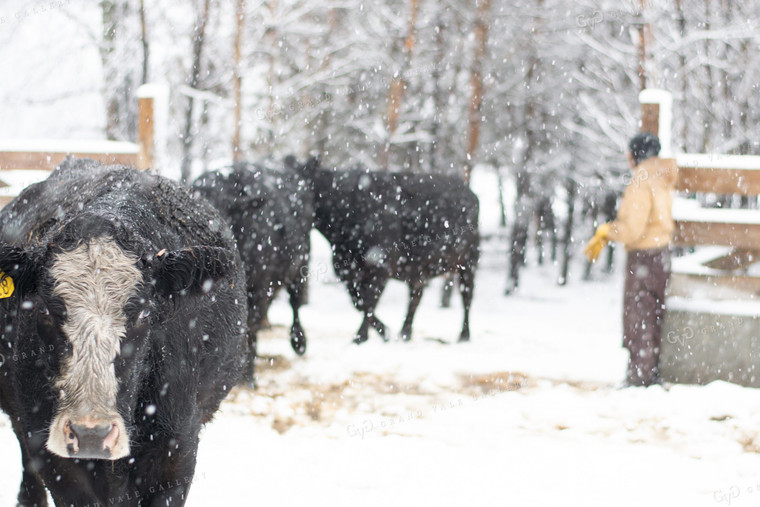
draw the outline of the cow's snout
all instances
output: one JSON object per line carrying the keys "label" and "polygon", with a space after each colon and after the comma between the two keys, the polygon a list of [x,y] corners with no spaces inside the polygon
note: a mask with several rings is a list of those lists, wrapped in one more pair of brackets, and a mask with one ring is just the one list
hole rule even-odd
{"label": "cow's snout", "polygon": [[124,426],[120,419],[112,420],[88,417],[80,419],[73,419],[66,417],[60,417],[53,426],[57,429],[51,432],[47,445],[48,449],[59,456],[71,458],[86,459],[106,459],[115,460],[129,455],[128,437],[123,429]]}
{"label": "cow's snout", "polygon": [[119,429],[117,424],[113,422],[103,422],[88,420],[78,424],[68,420],[64,425],[64,439],[66,443],[68,453],[71,457],[84,458],[103,458],[107,459],[111,457],[112,451],[115,447],[120,435]]}

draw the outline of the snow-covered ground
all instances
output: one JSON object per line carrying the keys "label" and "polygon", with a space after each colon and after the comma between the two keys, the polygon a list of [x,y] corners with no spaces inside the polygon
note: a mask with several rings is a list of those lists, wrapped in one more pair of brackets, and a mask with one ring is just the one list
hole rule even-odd
{"label": "snow-covered ground", "polygon": [[[330,253],[323,239],[316,233],[310,303],[303,308],[302,319],[310,341],[306,356],[299,358],[291,351],[287,336],[291,312],[284,297],[278,298],[269,315],[274,328],[260,337],[259,390],[236,389],[202,434],[197,470],[188,505],[376,505],[665,506],[756,505],[760,502],[760,397],[758,391],[720,382],[703,387],[687,386],[618,389],[627,360],[620,343],[621,276],[616,275],[585,283],[575,280],[564,289],[553,285],[556,267],[528,268],[520,292],[508,298],[503,296],[505,257],[496,243],[487,244],[478,276],[470,344],[455,343],[461,324],[461,302],[456,298],[451,309],[439,309],[440,282],[431,284],[418,311],[412,343],[383,342],[375,335],[361,347],[350,343],[361,319],[330,271],[323,272]],[[0,418],[0,505],[13,505],[21,472],[18,448],[6,418]],[[381,300],[378,315],[397,332],[403,319],[407,295],[403,284],[392,282]]]}

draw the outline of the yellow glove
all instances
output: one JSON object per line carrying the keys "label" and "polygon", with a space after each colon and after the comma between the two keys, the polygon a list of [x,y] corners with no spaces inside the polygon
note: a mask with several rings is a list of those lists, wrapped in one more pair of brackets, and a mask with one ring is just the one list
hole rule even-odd
{"label": "yellow glove", "polygon": [[595,234],[587,244],[584,253],[590,262],[595,262],[598,258],[602,250],[609,242],[608,236],[611,228],[609,224],[606,223],[599,226],[596,231]]}

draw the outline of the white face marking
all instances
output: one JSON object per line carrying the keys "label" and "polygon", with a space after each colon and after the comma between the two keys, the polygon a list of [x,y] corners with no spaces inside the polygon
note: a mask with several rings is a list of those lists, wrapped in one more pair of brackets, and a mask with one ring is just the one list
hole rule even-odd
{"label": "white face marking", "polygon": [[124,307],[142,281],[142,275],[136,266],[137,256],[126,253],[109,238],[98,238],[71,251],[60,254],[54,262],[50,272],[55,281],[53,292],[63,300],[68,315],[62,329],[73,353],[62,365],[60,375],[54,384],[61,394],[60,409],[51,426],[48,448],[59,455],[68,456],[65,445],[59,438],[66,418],[75,421],[92,418],[112,422],[120,426],[128,455],[128,445],[123,423],[116,409],[118,382],[115,374],[114,361],[120,349],[120,342],[126,331],[126,317]]}

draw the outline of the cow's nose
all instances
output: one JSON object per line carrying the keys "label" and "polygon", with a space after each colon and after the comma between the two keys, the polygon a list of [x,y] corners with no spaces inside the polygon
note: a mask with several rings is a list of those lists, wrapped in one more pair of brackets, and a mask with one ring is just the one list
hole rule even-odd
{"label": "cow's nose", "polygon": [[72,457],[87,459],[106,459],[111,458],[111,454],[119,438],[119,430],[117,424],[112,422],[96,421],[89,420],[85,423],[77,423],[70,420],[65,423],[63,430],[68,453]]}

